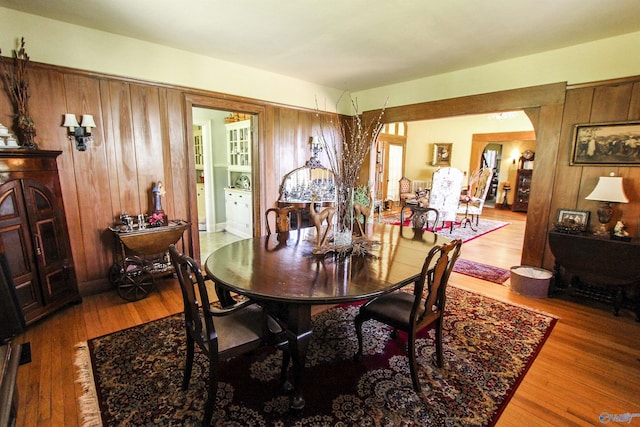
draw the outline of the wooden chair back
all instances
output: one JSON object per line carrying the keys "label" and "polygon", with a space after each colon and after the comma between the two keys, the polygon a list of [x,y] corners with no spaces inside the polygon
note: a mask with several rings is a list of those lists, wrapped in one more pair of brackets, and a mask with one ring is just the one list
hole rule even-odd
{"label": "wooden chair back", "polygon": [[291,231],[291,215],[296,214],[296,228],[299,229],[302,223],[302,215],[300,209],[294,206],[285,206],[287,207],[275,208],[266,209],[265,216],[267,235],[271,235],[270,216],[273,216],[273,220],[275,225],[275,233],[281,233]]}
{"label": "wooden chair back", "polygon": [[446,301],[446,289],[451,272],[455,263],[459,256],[462,243],[462,239],[456,239],[447,244],[440,245],[433,248],[426,257],[419,280],[415,282],[414,289],[414,294],[415,298],[409,319],[409,323],[418,326],[422,323],[428,324],[432,322],[435,318],[443,315]]}
{"label": "wooden chair back", "polygon": [[460,253],[462,240],[458,239],[432,248],[425,259],[419,278],[415,282],[412,294],[401,290],[389,293],[372,299],[361,307],[358,314],[355,318],[355,326],[358,339],[358,351],[354,357],[357,361],[363,354],[363,339],[362,326],[365,321],[372,319],[386,324],[394,328],[393,336],[397,337],[397,329],[407,333],[407,352],[414,390],[420,393],[421,387],[418,376],[418,363],[416,353],[416,335],[419,330],[431,324],[435,324],[436,340],[436,359],[439,367],[443,367],[443,343],[442,339],[443,327],[443,317],[445,312],[446,290],[451,271]]}

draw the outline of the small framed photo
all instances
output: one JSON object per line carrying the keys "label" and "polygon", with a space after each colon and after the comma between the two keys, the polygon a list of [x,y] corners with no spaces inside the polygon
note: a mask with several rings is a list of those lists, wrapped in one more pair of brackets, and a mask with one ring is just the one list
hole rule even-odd
{"label": "small framed photo", "polygon": [[574,126],[572,151],[569,165],[613,165],[640,166],[640,122],[636,121],[580,124]]}
{"label": "small framed photo", "polygon": [[588,226],[590,215],[590,211],[575,210],[559,208],[556,221],[556,226],[559,227],[569,228],[578,231],[582,232],[586,231]]}
{"label": "small framed photo", "polygon": [[452,143],[434,143],[432,165],[449,166],[451,165]]}

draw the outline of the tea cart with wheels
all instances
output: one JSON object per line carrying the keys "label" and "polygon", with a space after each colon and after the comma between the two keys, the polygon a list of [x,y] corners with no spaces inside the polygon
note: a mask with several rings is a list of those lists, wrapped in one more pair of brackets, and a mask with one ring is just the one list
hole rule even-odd
{"label": "tea cart with wheels", "polygon": [[174,270],[168,256],[168,248],[171,244],[175,244],[182,236],[189,223],[180,221],[170,221],[168,225],[141,229],[127,229],[123,227],[109,228],[114,236],[114,264],[110,267],[109,280],[117,289],[118,295],[128,301],[136,301],[147,297],[154,287],[154,277],[171,275]]}

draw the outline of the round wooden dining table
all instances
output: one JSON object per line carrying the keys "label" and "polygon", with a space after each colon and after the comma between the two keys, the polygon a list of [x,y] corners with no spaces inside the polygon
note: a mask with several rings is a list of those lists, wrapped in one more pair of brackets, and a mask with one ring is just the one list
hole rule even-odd
{"label": "round wooden dining table", "polygon": [[312,252],[316,239],[314,227],[290,232],[240,240],[215,250],[206,260],[204,268],[215,284],[223,305],[229,291],[249,297],[262,305],[285,325],[293,364],[293,392],[291,406],[294,410],[304,408],[303,385],[303,372],[308,344],[312,334],[311,309],[314,305],[347,303],[365,300],[396,290],[415,281],[419,277],[425,258],[432,247],[451,241],[428,231],[386,224],[367,224],[366,255],[316,255]]}

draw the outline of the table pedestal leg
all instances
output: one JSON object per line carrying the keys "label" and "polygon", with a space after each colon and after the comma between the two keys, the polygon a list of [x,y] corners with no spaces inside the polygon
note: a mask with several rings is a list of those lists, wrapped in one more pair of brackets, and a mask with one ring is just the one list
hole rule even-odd
{"label": "table pedestal leg", "polygon": [[294,388],[291,403],[291,409],[299,410],[305,407],[305,401],[303,395],[303,374],[305,366],[307,348],[312,335],[311,322],[311,306],[307,305],[293,305],[288,307],[288,324],[287,333],[292,360],[294,379]]}

